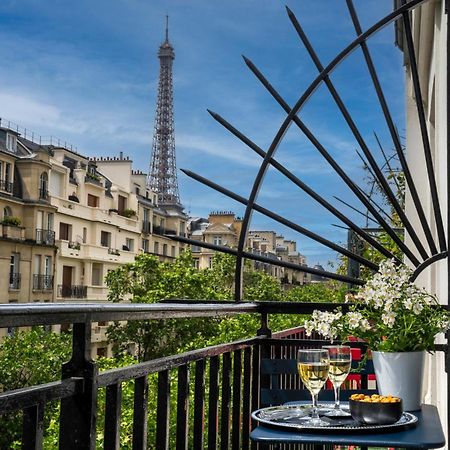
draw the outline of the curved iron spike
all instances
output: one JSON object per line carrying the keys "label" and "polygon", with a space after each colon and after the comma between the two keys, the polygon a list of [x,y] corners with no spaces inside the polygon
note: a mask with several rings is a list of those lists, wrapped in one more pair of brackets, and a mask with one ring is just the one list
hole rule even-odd
{"label": "curved iron spike", "polygon": [[375,223],[379,226],[379,223],[372,218],[361,211],[360,211],[343,200],[335,196],[332,197],[336,199],[336,200],[342,203],[354,211],[363,216],[369,220]]}
{"label": "curved iron spike", "polygon": [[[279,141],[287,130],[293,121],[317,149],[335,171],[353,192],[363,204],[371,213],[399,247],[415,266],[421,264],[414,254],[398,236],[395,232],[364,196],[360,193],[359,189],[346,173],[337,163],[317,139],[314,135],[299,118],[295,106],[292,110],[288,105],[266,79],[251,61],[247,59],[250,63],[249,68],[283,108],[287,112],[288,116],[279,131],[280,137],[275,140],[279,145]],[[297,109],[303,98],[306,102],[305,93],[297,104]]]}
{"label": "curved iron spike", "polygon": [[[403,150],[396,127],[395,126],[373,62],[366,42],[362,41],[360,45],[363,52],[366,63],[381,107],[397,154],[404,173],[406,181],[422,227],[432,254],[436,254],[438,251],[426,216],[405,156]],[[352,0],[347,0],[347,5],[357,36],[361,35],[362,31],[356,11],[353,4]]]}
{"label": "curved iron spike", "polygon": [[[263,256],[257,255],[247,251],[243,251],[243,258],[270,264],[291,269],[298,271],[320,276],[355,285],[363,285],[364,281],[354,278],[334,273],[296,264],[281,260],[268,258]],[[176,241],[201,247],[233,255],[238,256],[239,252],[238,250],[223,246],[220,246],[192,239],[174,235],[164,235],[166,237]]]}
{"label": "curved iron spike", "polygon": [[[252,209],[288,227],[297,232],[306,236],[339,253],[360,263],[373,270],[377,271],[379,266],[363,257],[352,252],[347,249],[336,244],[299,225],[296,224],[261,206],[255,202]],[[221,186],[190,170],[180,169],[183,173],[201,183],[211,188],[244,205],[247,205],[247,200],[243,197]]]}
{"label": "curved iron spike", "polygon": [[[413,242],[423,259],[426,260],[429,256],[415,230],[398,201],[390,186],[362,136],[357,126],[330,78],[326,75],[324,82],[343,117],[367,159],[371,168],[373,169],[374,173],[389,201],[399,216]],[[289,10],[288,15],[302,42],[307,50],[317,69],[321,73],[324,69],[307,36],[294,14]]]}
{"label": "curved iron spike", "polygon": [[426,121],[422,98],[420,83],[417,66],[409,15],[407,11],[402,14],[403,18],[407,47],[415,96],[418,116],[421,133],[428,178],[438,237],[441,252],[447,250],[446,245],[446,241],[444,228],[436,182]]}
{"label": "curved iron spike", "polygon": [[[393,174],[395,172],[391,165],[389,160],[393,158],[392,157],[388,159],[386,154],[377,135],[375,131],[373,133],[377,142],[381,152],[385,161],[385,164],[388,169],[389,172]],[[394,175],[393,179],[396,186],[398,192],[402,191],[401,190],[400,186],[399,186],[397,178]]]}
{"label": "curved iron spike", "polygon": [[[385,217],[393,223],[394,222],[391,216],[372,198],[362,190],[362,192],[367,198],[381,213],[385,215]],[[403,230],[403,227],[402,228]]]}
{"label": "curved iron spike", "polygon": [[[396,257],[371,236],[351,221],[347,216],[343,214],[323,198],[275,159],[270,157],[269,163],[302,190],[326,209],[332,214],[343,222],[369,244],[379,251],[382,254],[388,258],[393,258],[400,262]],[[210,110],[208,110],[212,117],[217,121],[225,128],[263,158],[265,158],[266,154],[262,149],[218,114]]]}
{"label": "curved iron spike", "polygon": [[446,258],[448,255],[448,251],[445,251],[438,254],[434,255],[426,261],[425,261],[417,267],[413,273],[412,277],[410,279],[411,282],[414,282],[423,270],[430,265],[435,262],[442,259]]}
{"label": "curved iron spike", "polygon": [[[371,190],[370,194],[367,194],[364,190],[360,188],[361,191],[372,204],[388,219],[392,224],[394,221],[390,215],[374,200],[373,200],[372,196],[373,188]],[[363,163],[365,168],[368,170],[372,177],[374,177],[374,175],[370,167],[359,152],[360,151],[356,150],[356,153]],[[375,177],[375,182],[379,185]]]}

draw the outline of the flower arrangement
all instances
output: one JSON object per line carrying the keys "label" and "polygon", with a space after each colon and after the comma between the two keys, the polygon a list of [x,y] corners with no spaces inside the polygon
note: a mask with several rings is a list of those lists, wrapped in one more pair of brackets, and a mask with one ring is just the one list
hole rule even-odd
{"label": "flower arrangement", "polygon": [[404,265],[396,265],[393,260],[385,260],[380,265],[379,271],[355,294],[347,294],[346,301],[352,302],[349,311],[345,313],[339,308],[332,312],[314,311],[310,320],[306,321],[304,325],[308,336],[315,331],[327,338],[334,339],[338,338],[346,340],[350,335],[365,340],[372,350],[387,352],[432,351],[435,337],[439,333],[445,331],[449,325],[449,313],[439,306],[436,297],[411,282],[412,271]]}

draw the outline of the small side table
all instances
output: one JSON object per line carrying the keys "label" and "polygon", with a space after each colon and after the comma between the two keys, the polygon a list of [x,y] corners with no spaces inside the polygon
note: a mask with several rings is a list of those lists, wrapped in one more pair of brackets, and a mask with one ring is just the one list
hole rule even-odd
{"label": "small side table", "polygon": [[381,447],[392,447],[418,449],[431,449],[443,447],[445,444],[445,437],[442,428],[438,412],[436,406],[423,404],[421,411],[414,411],[413,414],[417,416],[419,420],[416,426],[400,431],[385,433],[355,434],[347,433],[335,434],[305,433],[279,428],[270,428],[265,426],[259,425],[251,432],[250,437],[253,441],[263,443],[298,444],[309,444],[324,445],[328,444],[343,445],[349,445]]}

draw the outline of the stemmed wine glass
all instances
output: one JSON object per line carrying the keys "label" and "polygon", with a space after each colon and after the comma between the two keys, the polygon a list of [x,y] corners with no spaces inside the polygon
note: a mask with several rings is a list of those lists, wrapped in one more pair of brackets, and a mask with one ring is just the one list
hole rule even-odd
{"label": "stemmed wine glass", "polygon": [[302,349],[298,351],[297,365],[300,378],[311,394],[312,398],[312,403],[311,416],[303,423],[315,427],[328,426],[328,424],[320,419],[317,406],[318,400],[318,395],[327,380],[329,372],[329,354],[327,349]]}
{"label": "stemmed wine glass", "polygon": [[329,379],[333,385],[335,397],[335,404],[333,409],[327,412],[326,416],[336,417],[349,416],[349,413],[341,409],[340,404],[340,387],[347,377],[351,367],[351,347],[347,346],[338,346],[325,346],[322,348],[328,350],[329,356]]}

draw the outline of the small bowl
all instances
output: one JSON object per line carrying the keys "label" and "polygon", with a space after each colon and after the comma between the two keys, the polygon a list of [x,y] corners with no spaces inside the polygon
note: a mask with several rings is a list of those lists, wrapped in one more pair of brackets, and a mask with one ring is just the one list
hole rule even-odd
{"label": "small bowl", "polygon": [[353,419],[364,424],[373,425],[384,425],[396,423],[401,418],[403,411],[402,401],[393,403],[377,403],[365,402],[349,399],[350,412]]}

